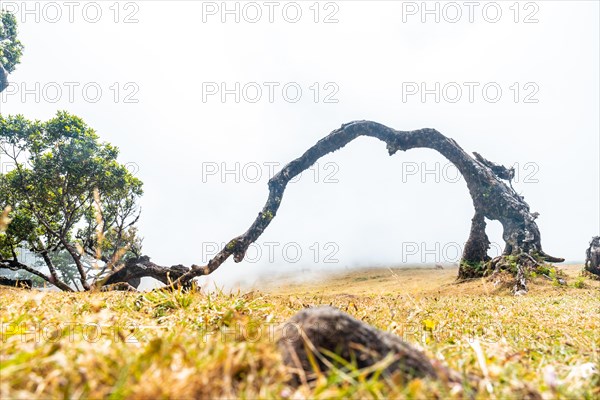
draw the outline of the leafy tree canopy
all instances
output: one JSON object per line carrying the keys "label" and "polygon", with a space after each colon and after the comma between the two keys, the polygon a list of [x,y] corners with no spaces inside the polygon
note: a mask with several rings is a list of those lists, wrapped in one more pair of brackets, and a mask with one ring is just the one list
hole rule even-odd
{"label": "leafy tree canopy", "polygon": [[8,73],[13,72],[16,66],[20,61],[20,57],[22,56],[23,46],[17,38],[17,25],[15,16],[5,11],[0,10],[0,63]]}
{"label": "leafy tree canopy", "polygon": [[[78,117],[62,111],[47,122],[30,121],[21,116],[0,116],[0,157],[10,162],[11,170],[0,173],[0,208],[11,207],[7,216],[11,221],[0,236],[0,268],[35,270],[40,270],[18,262],[17,249],[23,244],[42,259],[51,273],[43,279],[55,284],[73,271],[62,271],[60,276],[55,272],[60,268],[76,268],[82,288],[88,290],[91,284],[89,275],[93,266],[102,265],[91,274],[95,281],[112,270],[122,258],[140,254],[141,244],[135,226],[139,216],[138,200],[142,194],[142,182],[117,161],[118,149],[111,144],[100,142],[97,134]],[[65,253],[71,258],[70,262],[64,261]],[[61,253],[60,263],[55,257]]]}

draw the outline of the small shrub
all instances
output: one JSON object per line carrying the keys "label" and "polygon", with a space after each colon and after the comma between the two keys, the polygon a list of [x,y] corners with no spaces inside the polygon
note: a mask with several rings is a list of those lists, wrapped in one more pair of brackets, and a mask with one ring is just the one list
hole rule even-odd
{"label": "small shrub", "polygon": [[577,277],[571,286],[575,288],[577,288],[582,289],[586,287],[585,280],[585,278],[581,276],[579,277]]}

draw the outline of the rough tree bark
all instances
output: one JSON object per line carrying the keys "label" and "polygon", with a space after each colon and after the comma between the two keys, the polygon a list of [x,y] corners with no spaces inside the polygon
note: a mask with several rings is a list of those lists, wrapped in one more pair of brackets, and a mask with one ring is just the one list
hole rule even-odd
{"label": "rough tree bark", "polygon": [[586,251],[585,272],[586,271],[599,277],[600,277],[600,236],[596,236],[592,238],[592,239],[588,248]]}
{"label": "rough tree bark", "polygon": [[469,238],[465,244],[463,251],[461,262],[459,265],[459,277],[462,279],[474,278],[480,276],[483,264],[482,263],[488,262],[490,258],[487,253],[489,249],[490,243],[489,239],[485,231],[486,225],[484,214],[477,211],[472,219]]}
{"label": "rough tree bark", "polygon": [[[356,368],[361,369],[373,367],[372,374],[377,369],[383,369],[384,376],[392,376],[398,374],[401,381],[406,382],[416,378],[428,378],[441,381],[452,385],[467,386],[472,382],[464,382],[460,374],[448,368],[437,360],[430,360],[426,355],[397,336],[377,329],[335,308],[327,306],[302,310],[281,326],[277,344],[282,354],[284,363],[292,372],[292,382],[296,384],[306,383],[314,379],[318,372],[327,372],[334,366],[343,369],[328,353],[333,353],[347,361],[356,360]],[[319,371],[315,371],[310,358],[316,361]]]}
{"label": "rough tree bark", "polygon": [[[99,286],[108,286],[120,283],[128,283],[131,287],[135,288],[139,285],[141,277],[151,277],[158,280],[166,285],[171,285],[177,279],[190,270],[182,265],[175,265],[171,267],[163,267],[151,262],[149,256],[142,256],[138,258],[129,259],[124,266],[114,272],[101,282]],[[186,284],[189,285],[191,281],[187,281]]]}
{"label": "rough tree bark", "polygon": [[[107,283],[126,282],[133,277],[152,276],[166,283],[175,278],[174,285],[189,285],[191,279],[212,273],[232,255],[236,263],[242,261],[249,246],[258,239],[276,215],[282,200],[285,189],[289,181],[310,167],[320,158],[343,147],[359,136],[373,137],[386,143],[389,155],[415,148],[429,148],[438,152],[455,165],[465,179],[475,210],[470,233],[463,253],[459,270],[459,279],[481,277],[502,269],[511,270],[517,277],[515,291],[526,290],[525,279],[527,270],[545,262],[561,262],[565,259],[550,256],[543,251],[540,232],[535,220],[539,214],[531,212],[529,206],[510,184],[515,171],[489,161],[477,153],[473,157],[467,153],[452,139],[433,129],[421,129],[413,131],[398,131],[378,123],[369,121],[355,121],[343,125],[319,141],[298,158],[292,161],[268,181],[269,195],[265,205],[247,231],[231,240],[207,265],[193,265],[188,269],[182,266],[167,268],[150,263],[149,259],[134,260],[108,278]],[[491,261],[487,253],[490,243],[485,231],[485,218],[500,221],[503,227],[503,238],[506,244],[503,254]]]}

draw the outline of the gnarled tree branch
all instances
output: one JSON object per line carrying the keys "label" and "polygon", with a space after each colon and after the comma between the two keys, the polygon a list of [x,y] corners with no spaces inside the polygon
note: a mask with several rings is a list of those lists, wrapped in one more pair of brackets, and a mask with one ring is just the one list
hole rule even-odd
{"label": "gnarled tree branch", "polygon": [[22,263],[15,259],[11,260],[0,260],[0,269],[9,269],[13,271],[23,270],[37,276],[54,285],[60,289],[64,291],[73,291],[73,289],[61,281],[45,274],[27,265]]}
{"label": "gnarled tree branch", "polygon": [[104,279],[98,282],[98,286],[107,286],[125,282],[136,288],[139,284],[140,277],[151,277],[160,281],[165,285],[169,285],[189,271],[189,268],[182,265],[175,265],[170,268],[158,265],[150,261],[149,256],[142,256],[138,258],[129,259],[124,266],[118,269]]}
{"label": "gnarled tree branch", "polygon": [[415,148],[429,148],[437,151],[455,165],[466,181],[475,209],[475,215],[469,241],[471,249],[478,249],[463,254],[463,261],[474,263],[488,261],[487,250],[489,243],[485,234],[485,218],[501,221],[504,229],[503,237],[506,243],[504,255],[516,255],[524,253],[534,256],[543,261],[554,262],[561,262],[565,259],[549,256],[542,250],[540,233],[535,220],[538,214],[530,212],[529,206],[522,197],[504,183],[503,179],[510,180],[514,174],[511,170],[493,163],[476,154],[474,158],[465,152],[454,140],[443,135],[434,129],[421,129],[413,131],[398,131],[373,121],[356,121],[343,125],[319,141],[302,155],[288,164],[278,173],[269,180],[269,195],[264,207],[250,227],[245,233],[232,239],[221,251],[204,266],[194,265],[174,282],[175,285],[184,284],[195,277],[210,274],[232,255],[237,263],[242,261],[249,246],[258,239],[276,215],[282,200],[285,189],[289,181],[311,166],[320,158],[343,147],[350,142],[360,136],[368,136],[376,138],[386,143],[389,155]]}

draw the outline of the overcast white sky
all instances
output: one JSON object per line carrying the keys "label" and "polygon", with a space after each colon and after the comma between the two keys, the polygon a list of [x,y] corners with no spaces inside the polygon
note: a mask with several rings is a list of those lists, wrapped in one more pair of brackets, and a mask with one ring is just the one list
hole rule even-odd
{"label": "overcast white sky", "polygon": [[[600,233],[599,164],[599,5],[598,1],[470,2],[339,1],[335,2],[249,2],[149,1],[64,2],[0,1],[3,8],[16,11],[25,52],[20,66],[10,77],[14,85],[3,94],[0,109],[3,114],[21,113],[29,118],[47,119],[62,108],[80,116],[106,140],[121,148],[121,162],[128,163],[145,184],[140,225],[145,252],[161,265],[205,263],[215,246],[245,232],[266,200],[270,164],[277,170],[344,122],[361,119],[374,120],[402,130],[432,127],[455,139],[466,151],[477,151],[489,159],[505,165],[517,164],[518,178],[514,185],[539,215],[544,250],[553,255],[581,261],[590,238]],[[468,234],[473,208],[466,186],[438,153],[419,149],[389,157],[382,142],[362,137],[336,153],[328,156],[287,190],[279,213],[250,254],[257,262],[227,263],[210,278],[220,283],[249,278],[265,270],[294,271],[304,267],[333,269],[353,266],[455,261]],[[488,231],[492,241],[503,245],[499,223],[492,222]],[[223,169],[235,170],[237,162],[240,170],[222,176]],[[222,99],[221,89],[231,90]]]}

